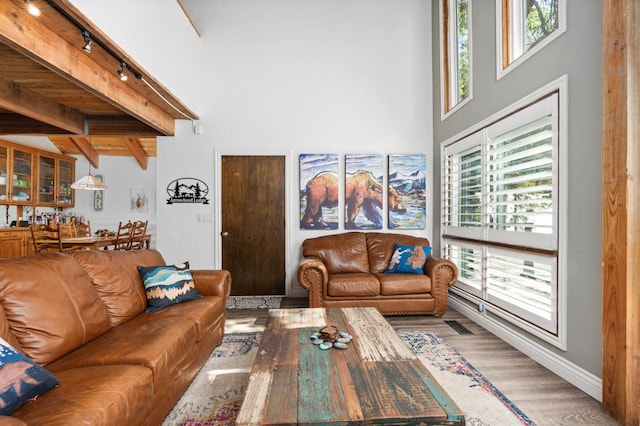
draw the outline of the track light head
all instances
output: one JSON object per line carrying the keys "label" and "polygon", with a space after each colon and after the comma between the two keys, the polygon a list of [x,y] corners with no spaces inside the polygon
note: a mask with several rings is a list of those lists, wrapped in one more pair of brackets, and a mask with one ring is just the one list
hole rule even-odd
{"label": "track light head", "polygon": [[125,72],[126,67],[126,63],[123,62],[120,64],[121,66],[120,70],[118,70],[118,74],[120,78],[121,81],[127,81],[128,78]]}
{"label": "track light head", "polygon": [[93,44],[93,40],[91,39],[90,34],[87,30],[82,30],[81,33],[85,43],[83,50],[88,53],[91,53],[91,49]]}
{"label": "track light head", "polygon": [[34,0],[24,0],[25,4],[29,5],[28,6],[28,11],[31,15],[36,17],[40,16],[41,12],[39,8],[35,5]]}

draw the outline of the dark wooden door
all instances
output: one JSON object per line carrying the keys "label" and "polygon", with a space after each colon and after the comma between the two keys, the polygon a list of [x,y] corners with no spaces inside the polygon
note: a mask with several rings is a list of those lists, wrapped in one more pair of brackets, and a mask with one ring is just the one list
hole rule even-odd
{"label": "dark wooden door", "polygon": [[285,156],[221,156],[221,190],[222,267],[230,271],[232,278],[232,296],[285,295]]}

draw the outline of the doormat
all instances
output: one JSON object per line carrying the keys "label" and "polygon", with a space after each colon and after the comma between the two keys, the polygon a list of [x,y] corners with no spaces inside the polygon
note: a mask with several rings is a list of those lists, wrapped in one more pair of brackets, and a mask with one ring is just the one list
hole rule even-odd
{"label": "doormat", "polygon": [[274,296],[232,296],[227,300],[226,307],[228,309],[276,309],[280,307],[282,297]]}

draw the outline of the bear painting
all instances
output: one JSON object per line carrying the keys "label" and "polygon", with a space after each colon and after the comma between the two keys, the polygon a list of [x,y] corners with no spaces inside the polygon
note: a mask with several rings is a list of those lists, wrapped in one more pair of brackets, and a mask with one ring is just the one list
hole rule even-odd
{"label": "bear painting", "polygon": [[[380,180],[376,179],[371,172],[360,170],[355,173],[347,176],[345,180],[345,229],[382,229],[383,192],[383,187]],[[388,206],[396,211],[401,211],[405,210],[401,198],[395,189],[390,187],[388,193],[389,201]]]}
{"label": "bear painting", "polygon": [[338,185],[338,179],[336,175],[330,172],[321,172],[309,180],[305,186],[304,197],[306,200],[306,207],[301,220],[301,229],[337,229],[337,221],[327,221],[324,216],[325,209],[335,209],[338,205],[338,196],[339,192]]}

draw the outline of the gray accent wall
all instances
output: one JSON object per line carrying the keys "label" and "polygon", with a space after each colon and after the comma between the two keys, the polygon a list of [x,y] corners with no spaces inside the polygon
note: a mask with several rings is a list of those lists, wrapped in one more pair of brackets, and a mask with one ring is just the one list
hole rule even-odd
{"label": "gray accent wall", "polygon": [[[568,218],[566,265],[567,269],[567,350],[563,351],[513,327],[513,331],[530,339],[544,351],[549,351],[597,377],[601,377],[602,363],[602,154],[602,2],[568,0],[567,31],[497,82],[496,77],[496,1],[483,1],[473,3],[472,22],[473,99],[443,121],[441,120],[440,87],[440,65],[439,2],[432,2],[433,75],[434,187],[439,187],[440,159],[441,143],[473,126],[531,93],[564,75],[568,75],[568,152],[560,152],[560,156],[568,156],[568,211],[560,212]],[[441,235],[440,223],[434,223],[434,236]],[[440,199],[435,199],[434,212],[440,211]]]}

